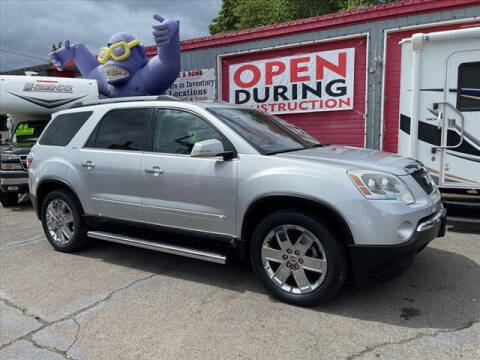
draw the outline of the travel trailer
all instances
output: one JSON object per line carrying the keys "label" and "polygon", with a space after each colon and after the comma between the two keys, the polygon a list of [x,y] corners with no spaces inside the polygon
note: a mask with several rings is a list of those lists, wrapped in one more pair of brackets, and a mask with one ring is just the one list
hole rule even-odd
{"label": "travel trailer", "polygon": [[99,98],[96,80],[53,77],[21,76],[1,75],[0,80],[0,115],[7,116],[6,122],[8,132],[3,131],[0,146],[0,203],[4,206],[16,205],[18,198],[18,194],[27,193],[28,189],[27,155],[47,124],[52,113],[68,107],[77,101],[94,100]]}
{"label": "travel trailer", "polygon": [[469,220],[479,222],[478,213],[480,209],[480,27],[438,32],[425,34],[421,33],[414,34],[411,38],[402,40],[400,108],[398,151],[401,155],[408,156],[422,162],[440,188],[445,205],[461,207],[466,210],[458,220]]}

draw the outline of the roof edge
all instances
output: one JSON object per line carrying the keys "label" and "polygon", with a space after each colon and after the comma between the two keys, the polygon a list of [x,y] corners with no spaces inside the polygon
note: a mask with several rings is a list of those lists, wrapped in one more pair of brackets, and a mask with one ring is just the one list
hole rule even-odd
{"label": "roof edge", "polygon": [[[404,0],[397,2],[389,3],[355,9],[343,12],[329,14],[271,25],[264,26],[208,36],[181,41],[181,50],[186,51],[209,47],[213,47],[253,40],[263,38],[275,37],[305,31],[312,31],[335,26],[340,26],[367,21],[378,20],[386,18],[402,16],[431,11],[438,11],[453,8],[472,6],[476,4],[480,4],[480,0]],[[155,46],[148,46],[147,51],[156,52]]]}

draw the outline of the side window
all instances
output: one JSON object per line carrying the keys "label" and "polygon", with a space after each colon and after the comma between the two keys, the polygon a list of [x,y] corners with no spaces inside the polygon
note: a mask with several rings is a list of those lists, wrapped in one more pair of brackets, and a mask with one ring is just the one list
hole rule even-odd
{"label": "side window", "polygon": [[212,139],[217,139],[223,143],[226,151],[234,149],[228,141],[227,141],[211,126],[201,118],[191,113],[179,110],[167,109],[159,109],[156,121],[153,143],[153,152],[180,154],[190,154],[194,144],[201,141]]}
{"label": "side window", "polygon": [[40,137],[39,144],[41,145],[62,146],[66,146],[72,139],[78,131],[92,114],[92,111],[86,112],[78,112],[58,115],[52,120],[47,128]]}
{"label": "side window", "polygon": [[473,62],[471,63],[464,63],[459,66],[458,75],[457,98],[457,109],[461,111],[480,111],[480,62]]}
{"label": "side window", "polygon": [[145,149],[147,142],[147,132],[151,110],[147,108],[141,109],[130,109],[114,110],[107,113],[100,122],[97,128],[92,134],[93,138],[89,139],[86,146],[95,148],[124,150],[141,151]]}

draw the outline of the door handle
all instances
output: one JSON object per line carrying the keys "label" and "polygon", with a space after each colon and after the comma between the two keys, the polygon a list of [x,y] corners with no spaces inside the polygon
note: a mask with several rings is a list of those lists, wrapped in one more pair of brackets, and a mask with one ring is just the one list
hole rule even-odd
{"label": "door handle", "polygon": [[93,162],[89,160],[87,161],[85,161],[82,165],[82,167],[84,167],[88,169],[94,168],[95,166]]}
{"label": "door handle", "polygon": [[153,166],[153,167],[149,169],[145,169],[145,172],[149,174],[154,174],[152,175],[157,176],[164,173],[164,172],[161,168],[157,166]]}

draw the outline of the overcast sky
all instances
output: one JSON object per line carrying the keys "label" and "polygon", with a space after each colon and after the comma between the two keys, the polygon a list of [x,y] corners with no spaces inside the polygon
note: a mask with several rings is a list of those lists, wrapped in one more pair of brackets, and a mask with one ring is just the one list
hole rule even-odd
{"label": "overcast sky", "polygon": [[[153,40],[151,31],[152,17],[155,12],[165,17],[180,20],[180,39],[188,39],[208,35],[208,26],[212,19],[217,16],[221,6],[221,0],[66,0],[0,0],[0,71],[2,71],[45,63],[40,59],[47,59],[53,43],[69,39],[71,43],[82,42],[95,54],[100,47],[104,45],[113,33],[121,31],[129,32],[138,37],[142,45],[153,45]],[[41,58],[35,59],[8,53],[2,50],[12,51]]]}

